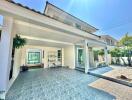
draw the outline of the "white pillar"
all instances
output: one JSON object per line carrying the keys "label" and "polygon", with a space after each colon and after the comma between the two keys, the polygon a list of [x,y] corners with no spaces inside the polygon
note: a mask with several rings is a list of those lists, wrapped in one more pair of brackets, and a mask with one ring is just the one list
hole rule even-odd
{"label": "white pillar", "polygon": [[85,39],[84,46],[84,57],[85,63],[84,61],[85,65],[85,73],[88,73],[89,65],[89,53],[87,41]]}
{"label": "white pillar", "polygon": [[62,65],[64,68],[64,48],[60,49],[62,50]]}
{"label": "white pillar", "polygon": [[104,58],[107,65],[108,65],[108,51],[106,46],[104,49]]}
{"label": "white pillar", "polygon": [[88,48],[89,52],[89,54],[90,60],[89,58],[90,67],[93,68],[95,67],[94,58],[93,48],[91,47]]}
{"label": "white pillar", "polygon": [[9,80],[9,76],[11,63],[11,59],[12,47],[13,37],[12,32],[13,22],[13,18],[9,17],[4,17],[2,32],[1,36],[0,47],[0,91],[7,91],[8,87]]}
{"label": "white pillar", "polygon": [[64,48],[64,65],[67,66],[72,69],[75,69],[75,46],[73,45],[69,46],[68,46]]}

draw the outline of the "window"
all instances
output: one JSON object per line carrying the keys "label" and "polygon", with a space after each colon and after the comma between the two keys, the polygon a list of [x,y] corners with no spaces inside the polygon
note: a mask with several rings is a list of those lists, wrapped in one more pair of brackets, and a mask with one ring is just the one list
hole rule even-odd
{"label": "window", "polygon": [[41,58],[40,53],[40,52],[35,51],[33,52],[34,51],[29,51],[28,54],[27,63],[30,64],[40,64],[41,63],[40,56]]}
{"label": "window", "polygon": [[61,58],[61,50],[58,50],[58,58]]}
{"label": "window", "polygon": [[65,24],[73,26],[72,22],[65,20],[64,21]]}
{"label": "window", "polygon": [[80,25],[76,23],[76,25],[75,23],[76,28],[81,29],[81,25]]}
{"label": "window", "polygon": [[106,39],[107,44],[110,45],[110,39]]}
{"label": "window", "polygon": [[62,55],[62,54],[61,50],[58,50],[58,61],[61,61]]}

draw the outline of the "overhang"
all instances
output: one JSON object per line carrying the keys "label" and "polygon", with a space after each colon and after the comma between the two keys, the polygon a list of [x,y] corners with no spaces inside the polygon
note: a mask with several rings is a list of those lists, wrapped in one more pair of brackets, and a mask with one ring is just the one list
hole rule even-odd
{"label": "overhang", "polygon": [[5,0],[0,0],[0,14],[7,16],[10,16],[14,18],[15,19],[19,20],[33,24],[43,27],[49,28],[57,31],[59,30],[60,32],[72,35],[74,35],[85,38],[85,39],[90,38],[95,39],[95,40],[100,38],[101,37],[92,34],[88,34],[88,33],[75,28],[62,23],[48,17],[42,14],[32,11],[21,6],[17,5],[13,3],[11,3]]}

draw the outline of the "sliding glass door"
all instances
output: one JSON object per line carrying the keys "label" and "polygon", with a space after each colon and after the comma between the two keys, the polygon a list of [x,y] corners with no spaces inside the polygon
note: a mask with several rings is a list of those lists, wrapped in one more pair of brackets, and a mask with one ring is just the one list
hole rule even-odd
{"label": "sliding glass door", "polygon": [[77,53],[76,60],[77,58],[76,62],[77,60],[76,65],[77,63],[76,67],[84,68],[84,49],[82,48],[77,48]]}

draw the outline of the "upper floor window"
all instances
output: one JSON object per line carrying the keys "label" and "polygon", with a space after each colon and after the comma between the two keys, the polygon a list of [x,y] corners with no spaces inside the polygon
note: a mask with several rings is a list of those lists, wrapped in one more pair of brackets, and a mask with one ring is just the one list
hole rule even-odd
{"label": "upper floor window", "polygon": [[76,23],[75,26],[76,28],[81,29],[81,25],[80,25]]}
{"label": "upper floor window", "polygon": [[72,25],[72,23],[70,21],[64,20],[64,23],[68,25]]}
{"label": "upper floor window", "polygon": [[111,43],[110,39],[106,39],[107,44],[110,45]]}

